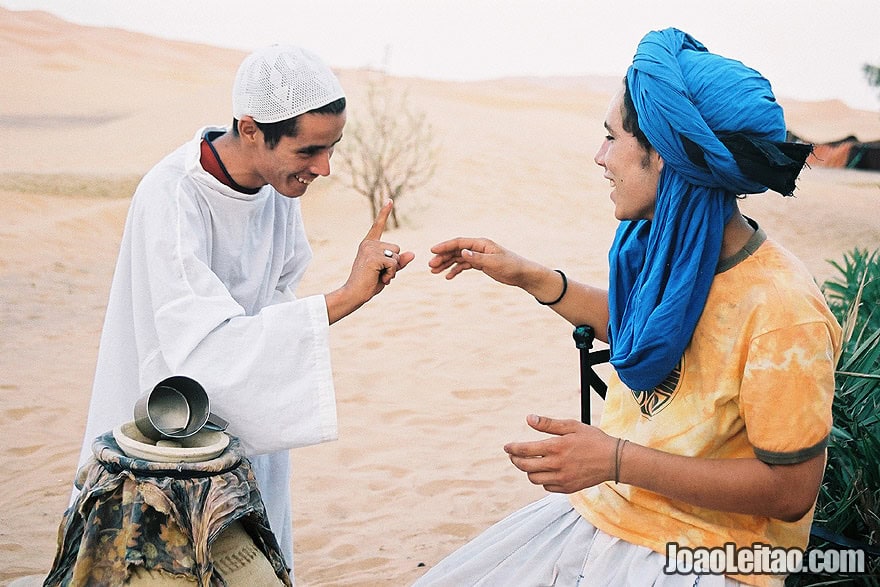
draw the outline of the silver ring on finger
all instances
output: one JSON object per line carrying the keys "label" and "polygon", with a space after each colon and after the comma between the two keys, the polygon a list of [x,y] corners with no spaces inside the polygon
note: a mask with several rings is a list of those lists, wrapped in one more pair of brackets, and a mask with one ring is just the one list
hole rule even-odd
{"label": "silver ring on finger", "polygon": [[392,250],[388,249],[384,249],[383,254],[385,257],[389,258],[393,258],[394,253],[393,252]]}

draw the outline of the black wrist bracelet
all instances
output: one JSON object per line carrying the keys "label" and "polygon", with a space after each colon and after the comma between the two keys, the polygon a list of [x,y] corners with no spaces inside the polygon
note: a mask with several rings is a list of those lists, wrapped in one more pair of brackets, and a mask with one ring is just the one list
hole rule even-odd
{"label": "black wrist bracelet", "polygon": [[553,269],[562,277],[563,285],[562,291],[556,299],[550,302],[544,302],[535,298],[539,304],[547,306],[551,306],[556,304],[561,301],[567,292],[568,284],[567,278],[563,271],[557,269]]}

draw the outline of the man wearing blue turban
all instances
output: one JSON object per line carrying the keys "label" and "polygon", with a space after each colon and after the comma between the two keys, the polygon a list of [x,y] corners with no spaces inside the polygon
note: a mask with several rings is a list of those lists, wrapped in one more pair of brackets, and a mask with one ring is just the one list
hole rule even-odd
{"label": "man wearing blue turban", "polygon": [[[416,585],[783,585],[787,566],[737,567],[739,553],[757,546],[805,549],[824,466],[841,332],[808,270],[737,208],[737,197],[771,190],[790,196],[811,146],[785,142],[784,115],[765,77],[737,61],[713,54],[691,36],[674,28],[647,33],[605,118],[607,136],[594,159],[610,182],[619,226],[609,254],[610,282],[607,290],[568,280],[564,273],[525,259],[485,238],[458,238],[435,245],[431,271],[452,277],[469,268],[480,270],[501,283],[521,287],[574,325],[589,324],[610,347],[613,368],[600,427],[531,415],[527,423],[551,438],[505,445],[512,463],[551,494],[500,522],[429,571]],[[697,548],[718,549],[712,569],[676,564],[678,553]]]}

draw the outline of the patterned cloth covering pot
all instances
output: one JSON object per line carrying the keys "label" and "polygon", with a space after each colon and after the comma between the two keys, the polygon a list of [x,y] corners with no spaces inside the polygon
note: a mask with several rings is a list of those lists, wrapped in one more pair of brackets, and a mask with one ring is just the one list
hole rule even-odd
{"label": "patterned cloth covering pot", "polygon": [[[157,462],[127,457],[110,431],[96,438],[93,447],[93,458],[79,470],[76,483],[81,492],[65,513],[59,528],[58,547],[53,566],[43,585],[64,585],[117,586],[149,578],[154,586],[159,575],[172,581],[174,585],[231,586],[233,575],[248,577],[248,584],[292,585],[276,539],[269,526],[264,506],[249,462],[242,452],[238,439],[232,436],[226,449],[216,458],[200,462]],[[255,573],[264,573],[264,581],[256,583]],[[222,554],[224,563],[214,559],[213,554]],[[212,553],[213,546],[223,552]]]}

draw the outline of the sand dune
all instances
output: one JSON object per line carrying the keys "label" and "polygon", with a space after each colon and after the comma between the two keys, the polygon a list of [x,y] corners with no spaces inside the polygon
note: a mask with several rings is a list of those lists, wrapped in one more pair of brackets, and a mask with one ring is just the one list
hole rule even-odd
{"label": "sand dune", "polygon": [[[601,282],[607,275],[606,252],[614,230],[607,185],[591,158],[603,135],[602,122],[610,90],[607,79],[551,80],[517,79],[464,83],[392,78],[394,91],[408,90],[412,105],[426,113],[442,144],[438,172],[430,184],[398,201],[404,226],[387,236],[418,255],[416,261],[378,299],[332,328],[333,357],[339,403],[340,441],[294,452],[297,581],[302,585],[403,585],[486,526],[542,493],[511,466],[500,447],[510,440],[532,437],[523,419],[529,413],[578,417],[578,355],[571,341],[571,328],[524,293],[496,285],[482,275],[468,274],[448,283],[426,268],[431,244],[456,235],[485,235],[582,280]],[[241,52],[159,40],[122,31],[75,26],[41,13],[0,11],[0,77],[17,80],[0,87],[0,205],[3,211],[0,233],[0,424],[5,475],[0,476],[0,583],[49,569],[81,441],[102,320],[118,244],[133,185],[152,164],[206,123],[228,123],[230,84]],[[880,242],[876,209],[880,193],[880,174],[815,168],[804,172],[796,198],[786,200],[771,194],[749,199],[743,207],[775,237],[801,257],[820,281],[833,273],[828,261],[856,246],[875,248]],[[368,203],[335,178],[318,181],[303,202],[315,259],[300,293],[325,292],[344,281],[357,244],[371,223]],[[853,133],[865,138],[880,138],[880,117],[832,103],[785,103],[793,132],[818,141]],[[340,71],[355,117],[367,83],[367,72]]]}

